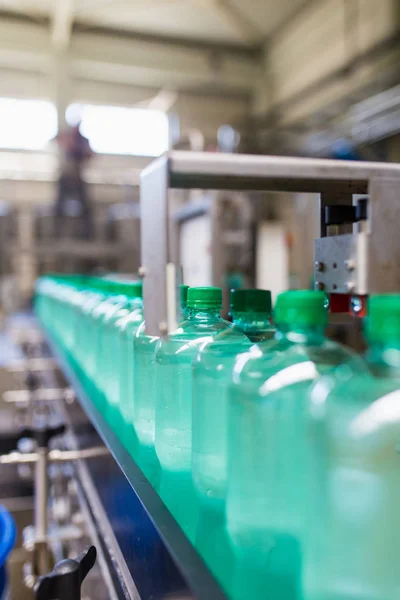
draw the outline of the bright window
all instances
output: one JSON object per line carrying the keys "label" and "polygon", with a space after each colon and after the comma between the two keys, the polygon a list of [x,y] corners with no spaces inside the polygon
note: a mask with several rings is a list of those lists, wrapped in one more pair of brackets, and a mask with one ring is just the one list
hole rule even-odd
{"label": "bright window", "polygon": [[83,135],[88,138],[93,151],[100,153],[113,154],[124,154],[144,156],[158,156],[167,150],[169,138],[168,119],[165,113],[157,110],[128,108],[109,106],[83,105],[72,104],[68,107],[66,115],[67,121],[71,125],[81,120],[80,130]]}
{"label": "bright window", "polygon": [[0,148],[31,150],[38,150],[43,149],[50,140],[56,136],[57,132],[57,112],[55,106],[51,103],[46,101],[17,99],[9,98],[0,98]]}

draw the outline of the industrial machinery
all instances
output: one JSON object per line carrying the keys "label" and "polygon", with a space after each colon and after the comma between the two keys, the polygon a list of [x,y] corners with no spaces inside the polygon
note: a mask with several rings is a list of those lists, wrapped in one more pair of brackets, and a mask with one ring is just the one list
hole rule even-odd
{"label": "industrial machinery", "polygon": [[[4,476],[5,464],[34,483],[34,525],[25,530],[24,542],[26,553],[25,584],[42,599],[65,596],[39,595],[38,589],[43,589],[60,574],[73,578],[75,595],[79,594],[81,581],[94,561],[95,550],[81,554],[90,543],[97,549],[97,562],[84,583],[87,598],[178,599],[221,600],[225,597],[216,581],[121,442],[83,388],[60,350],[30,321],[10,325],[17,338],[19,359],[3,361],[2,377],[17,377],[3,396],[3,408],[12,406],[14,421],[26,428],[10,436],[2,451],[0,477]],[[198,213],[182,212],[174,215],[169,209],[169,189],[232,190],[236,192],[255,190],[320,193],[320,235],[315,244],[315,285],[330,294],[332,311],[347,312],[352,298],[361,298],[372,292],[389,292],[399,289],[400,242],[396,234],[396,198],[400,177],[400,167],[380,164],[253,156],[172,152],[156,161],[143,172],[141,184],[141,220],[142,262],[140,273],[143,278],[146,328],[149,334],[166,336],[176,323],[177,288],[181,275],[179,251],[174,246],[174,229]],[[80,560],[65,562],[51,571],[58,560],[80,556]],[[15,447],[22,434],[26,442]],[[3,345],[11,344],[9,336]]]}
{"label": "industrial machinery", "polygon": [[[319,288],[334,296],[338,294],[353,295],[394,291],[399,289],[399,272],[400,245],[396,237],[397,193],[400,181],[400,167],[395,165],[361,162],[295,158],[173,152],[156,161],[144,170],[141,177],[142,233],[142,273],[145,279],[144,292],[145,318],[148,332],[152,335],[164,335],[175,327],[176,319],[176,304],[175,283],[181,272],[175,261],[169,231],[169,190],[176,188],[221,189],[256,191],[307,192],[320,194],[319,210],[320,214],[320,236],[315,245],[315,278]],[[355,227],[351,233],[337,234],[337,229],[349,223]]]}

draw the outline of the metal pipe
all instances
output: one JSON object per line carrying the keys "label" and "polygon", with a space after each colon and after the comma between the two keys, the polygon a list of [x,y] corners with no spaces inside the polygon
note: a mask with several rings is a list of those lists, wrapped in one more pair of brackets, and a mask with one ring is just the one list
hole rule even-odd
{"label": "metal pipe", "polygon": [[33,391],[25,390],[11,390],[3,393],[3,400],[7,403],[26,403],[36,401],[57,401],[64,400],[70,403],[75,397],[74,392],[69,388],[64,389],[54,388],[39,388]]}
{"label": "metal pipe", "polygon": [[[51,463],[56,462],[65,462],[100,457],[110,454],[108,448],[103,446],[90,447],[92,448],[83,449],[63,450],[55,449],[48,452],[47,460]],[[22,453],[22,452],[15,451],[4,455],[0,455],[0,464],[22,464],[37,463],[39,460],[39,452]]]}
{"label": "metal pipe", "polygon": [[55,359],[49,358],[34,358],[28,359],[18,360],[9,364],[6,369],[11,372],[23,372],[27,371],[38,372],[52,370],[57,367],[57,363]]}
{"label": "metal pipe", "polygon": [[47,514],[48,492],[47,470],[48,464],[48,452],[47,448],[38,448],[35,473],[35,524],[37,540],[38,542],[45,541],[47,535],[48,521]]}

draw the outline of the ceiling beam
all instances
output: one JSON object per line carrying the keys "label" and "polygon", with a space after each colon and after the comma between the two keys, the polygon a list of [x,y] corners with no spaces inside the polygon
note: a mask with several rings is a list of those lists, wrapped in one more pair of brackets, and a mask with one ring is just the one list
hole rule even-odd
{"label": "ceiling beam", "polygon": [[75,30],[68,49],[63,51],[56,51],[49,43],[49,29],[44,26],[33,28],[31,24],[23,22],[3,22],[0,18],[0,68],[10,68],[52,75],[54,71],[54,59],[58,56],[65,58],[63,71],[67,71],[73,78],[154,88],[158,89],[162,88],[178,92],[190,90],[221,93],[238,96],[249,95],[261,74],[261,64],[253,52],[227,49],[200,44],[185,45],[171,39],[153,38],[146,36],[112,36],[109,31],[92,33]]}
{"label": "ceiling beam", "polygon": [[[253,43],[259,41],[262,36],[260,32],[252,21],[230,0],[192,0],[192,4],[199,6],[203,6],[213,11],[221,21],[231,27],[240,37],[242,41]],[[87,2],[82,4],[77,7],[76,14],[76,18],[88,17],[99,8],[106,8],[111,7],[113,0],[87,0]],[[161,7],[181,2],[181,0],[136,0],[132,6],[132,10],[139,12],[155,7]],[[126,4],[122,1],[122,5]]]}
{"label": "ceiling beam", "polygon": [[101,8],[109,6],[113,4],[115,0],[88,0],[85,2],[81,2],[77,9],[75,15],[79,16],[92,13]]}
{"label": "ceiling beam", "polygon": [[54,4],[54,9],[51,34],[51,39],[53,47],[60,51],[67,49],[70,43],[73,23],[75,14],[74,15],[75,7],[75,0],[57,0]]}
{"label": "ceiling beam", "polygon": [[219,18],[226,24],[233,28],[240,36],[243,41],[257,43],[261,36],[260,32],[251,20],[246,17],[236,6],[231,0],[198,0],[199,4],[203,4],[208,5]]}

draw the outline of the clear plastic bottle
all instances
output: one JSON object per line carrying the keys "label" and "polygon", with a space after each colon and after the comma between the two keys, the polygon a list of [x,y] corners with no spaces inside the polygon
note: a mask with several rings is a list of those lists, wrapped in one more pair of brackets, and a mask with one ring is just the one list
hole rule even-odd
{"label": "clear plastic bottle", "polygon": [[311,448],[314,468],[310,486],[312,494],[308,516],[304,576],[305,596],[307,600],[398,600],[400,589],[399,560],[400,500],[400,295],[380,295],[369,298],[366,333],[369,344],[367,358],[371,373],[366,373],[363,369],[345,366],[317,381],[311,390],[309,407]]}
{"label": "clear plastic bottle", "polygon": [[192,470],[194,483],[200,499],[198,523],[195,544],[201,554],[220,581],[224,585],[224,573],[228,574],[228,556],[229,550],[224,533],[224,513],[227,482],[227,417],[228,387],[235,360],[238,355],[249,350],[253,341],[271,337],[276,330],[271,325],[271,293],[263,290],[231,290],[230,302],[233,327],[223,331],[213,338],[201,345],[193,364],[194,385],[193,390],[193,429]]}
{"label": "clear plastic bottle", "polygon": [[36,284],[35,291],[35,301],[34,299],[35,312],[42,324],[48,329],[52,327],[52,315],[53,307],[56,302],[55,296],[57,285],[57,281],[54,275],[46,275],[48,276],[41,277]]}
{"label": "clear plastic bottle", "polygon": [[71,365],[75,366],[77,362],[77,344],[76,333],[79,326],[81,312],[82,306],[87,298],[88,282],[89,277],[81,276],[74,276],[70,278],[69,283],[71,290],[66,299],[66,307],[65,314],[62,318],[65,327],[63,336],[64,340],[66,355]]}
{"label": "clear plastic bottle", "polygon": [[231,593],[235,599],[262,598],[268,594],[270,600],[295,600],[301,598],[302,547],[307,496],[307,476],[306,455],[307,391],[318,375],[344,364],[350,365],[361,360],[340,345],[326,339],[324,332],[327,321],[326,298],[323,292],[301,291],[289,291],[278,296],[274,318],[278,329],[275,339],[253,347],[252,351],[238,357],[235,364],[229,396],[228,419],[228,486],[226,510],[228,531],[237,559],[237,576]]}
{"label": "clear plastic bottle", "polygon": [[156,352],[156,401],[155,424],[155,443],[156,451],[161,467],[160,494],[163,500],[188,537],[193,540],[195,535],[197,518],[197,505],[191,473],[192,429],[192,362],[200,345],[223,330],[232,326],[219,316],[222,305],[222,292],[220,288],[205,287],[188,289],[188,318],[168,338],[160,340]]}
{"label": "clear plastic bottle", "polygon": [[104,337],[106,343],[105,347],[110,359],[103,362],[104,370],[105,392],[107,403],[107,411],[108,419],[114,428],[122,433],[122,429],[128,421],[128,412],[131,419],[132,382],[133,376],[133,343],[136,330],[143,320],[142,281],[124,281],[119,284],[118,293],[127,299],[115,308],[104,321],[103,325]]}
{"label": "clear plastic bottle", "polygon": [[96,315],[99,308],[108,300],[112,293],[112,285],[109,280],[101,278],[93,278],[91,282],[91,289],[92,293],[88,295],[87,299],[83,304],[81,310],[81,325],[76,334],[78,360],[82,370],[83,374],[84,385],[87,392],[95,402],[96,390],[95,379],[96,361],[97,339],[98,332]]}
{"label": "clear plastic bottle", "polygon": [[[158,461],[154,451],[155,429],[155,405],[156,401],[155,392],[156,388],[154,375],[155,369],[155,351],[159,337],[146,335],[144,321],[136,331],[134,342],[134,376],[132,380],[133,388],[130,419],[135,431],[139,444],[139,449],[136,459],[145,474],[150,480],[152,484],[156,485],[155,477],[158,473]],[[184,317],[187,310],[187,295],[189,287],[185,285],[180,285],[180,296],[181,313]]]}
{"label": "clear plastic bottle", "polygon": [[107,289],[108,293],[102,302],[96,305],[91,314],[91,339],[90,337],[92,359],[88,366],[90,366],[89,375],[95,383],[95,401],[99,409],[103,411],[106,416],[107,412],[107,405],[108,401],[106,393],[106,389],[108,380],[108,373],[113,363],[113,358],[109,352],[109,346],[112,327],[108,327],[108,323],[116,312],[126,304],[128,300],[123,287],[121,287],[121,281],[109,279],[107,282]]}
{"label": "clear plastic bottle", "polygon": [[227,478],[226,459],[227,402],[228,386],[236,356],[250,349],[252,344],[247,334],[254,340],[262,338],[267,333],[271,338],[275,330],[270,323],[271,303],[270,292],[262,290],[232,290],[230,300],[233,327],[225,330],[201,345],[194,362],[193,417],[193,439],[192,466],[194,481],[199,492],[208,502],[214,501],[219,506],[225,499]]}
{"label": "clear plastic bottle", "polygon": [[232,319],[236,329],[242,331],[253,343],[259,343],[273,338],[276,332],[276,328],[271,323],[272,304],[271,299],[271,292],[267,290],[253,289],[240,289],[231,291],[230,304]]}
{"label": "clear plastic bottle", "polygon": [[85,291],[86,277],[78,275],[50,275],[40,279],[36,285],[35,306],[36,313],[50,334],[58,343],[69,360],[74,360],[75,342],[74,334],[76,317]]}

